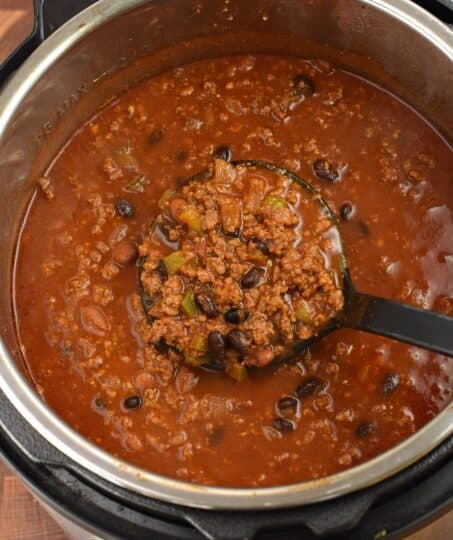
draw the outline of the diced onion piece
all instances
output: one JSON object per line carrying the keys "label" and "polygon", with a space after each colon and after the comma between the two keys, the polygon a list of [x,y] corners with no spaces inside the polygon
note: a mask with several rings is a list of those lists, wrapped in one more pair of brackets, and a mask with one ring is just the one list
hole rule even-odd
{"label": "diced onion piece", "polygon": [[314,325],[314,321],[311,315],[310,310],[308,304],[305,300],[301,299],[296,303],[295,312],[297,320],[304,323],[312,326]]}
{"label": "diced onion piece", "polygon": [[122,167],[130,171],[137,171],[137,165],[131,151],[132,149],[128,146],[121,146],[117,148],[116,147],[115,151],[115,158],[117,163]]}
{"label": "diced onion piece", "polygon": [[198,210],[195,206],[189,206],[180,213],[178,217],[178,221],[187,225],[190,230],[194,231],[198,234],[201,234],[203,231],[202,225],[201,216]]}
{"label": "diced onion piece", "polygon": [[191,348],[195,350],[203,353],[207,351],[207,339],[204,335],[200,334],[196,334],[192,337],[191,344]]}
{"label": "diced onion piece", "polygon": [[149,183],[149,179],[143,174],[136,174],[131,181],[127,184],[126,189],[126,191],[128,191],[136,193],[142,193],[144,190],[144,186],[148,184]]}
{"label": "diced onion piece", "polygon": [[184,353],[184,362],[188,365],[194,367],[198,367],[204,364],[205,362],[205,357],[203,356],[197,357]]}
{"label": "diced onion piece", "polygon": [[247,370],[246,366],[236,361],[228,363],[226,367],[226,373],[233,379],[238,382],[243,381],[247,376]]}
{"label": "diced onion piece", "polygon": [[264,205],[271,207],[272,209],[277,211],[283,209],[287,207],[287,203],[286,201],[283,197],[276,195],[272,194],[268,194],[264,200]]}
{"label": "diced onion piece", "polygon": [[179,251],[175,251],[163,259],[164,264],[167,270],[168,274],[172,275],[177,273],[182,266],[184,265],[186,260],[183,252],[178,250]]}
{"label": "diced onion piece", "polygon": [[192,289],[189,288],[186,292],[180,306],[181,310],[186,316],[190,317],[194,317],[197,313],[197,309]]}

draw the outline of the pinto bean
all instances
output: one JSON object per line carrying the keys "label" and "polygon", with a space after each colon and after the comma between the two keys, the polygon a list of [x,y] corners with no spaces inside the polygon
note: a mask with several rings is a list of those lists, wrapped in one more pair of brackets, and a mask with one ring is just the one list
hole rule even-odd
{"label": "pinto bean", "polygon": [[299,385],[296,389],[296,395],[301,398],[304,397],[308,397],[312,395],[324,385],[323,381],[317,378],[312,378],[305,381]]}
{"label": "pinto bean", "polygon": [[326,159],[319,159],[313,163],[313,169],[316,176],[321,179],[332,183],[336,182],[340,179],[340,175],[338,169]]}
{"label": "pinto bean", "polygon": [[251,341],[249,336],[243,331],[238,329],[234,329],[229,332],[227,336],[227,341],[230,347],[238,352],[238,353],[243,354],[246,352],[250,345]]}
{"label": "pinto bean", "polygon": [[225,352],[225,341],[223,335],[218,331],[211,331],[208,335],[207,341],[208,345],[208,349],[210,353],[218,359],[223,359]]}
{"label": "pinto bean", "polygon": [[249,289],[258,285],[260,281],[264,274],[264,268],[254,266],[248,270],[242,277],[240,281],[241,287],[244,289]]}
{"label": "pinto bean", "polygon": [[199,293],[195,295],[195,301],[198,306],[203,313],[209,318],[214,318],[219,313],[213,299],[206,293]]}
{"label": "pinto bean", "polygon": [[113,260],[117,266],[124,268],[134,264],[138,256],[138,250],[136,246],[127,240],[123,240],[116,245],[113,254]]}
{"label": "pinto bean", "polygon": [[95,305],[90,305],[86,306],[83,306],[80,311],[80,315],[82,324],[85,330],[94,335],[103,336],[106,332],[110,330],[110,323],[107,317],[100,307]]}

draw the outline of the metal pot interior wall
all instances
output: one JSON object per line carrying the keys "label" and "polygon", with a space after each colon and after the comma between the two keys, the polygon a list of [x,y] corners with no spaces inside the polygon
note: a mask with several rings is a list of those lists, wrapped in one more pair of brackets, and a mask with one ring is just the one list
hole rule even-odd
{"label": "metal pot interior wall", "polygon": [[126,0],[122,2],[103,0],[79,18],[77,26],[70,22],[53,35],[26,63],[22,71],[0,95],[0,294],[0,333],[6,348],[20,364],[21,356],[16,339],[11,301],[12,271],[17,234],[35,185],[36,177],[46,169],[61,146],[78,126],[117,95],[142,79],[181,64],[203,58],[235,53],[269,53],[323,58],[374,81],[408,100],[449,136],[453,128],[453,111],[446,104],[453,102],[453,86],[451,82],[451,49],[442,44],[449,41],[448,30],[433,18],[427,17],[424,29],[417,23],[418,8],[404,1],[405,13],[401,13],[391,2],[372,0],[252,0],[246,1],[202,0],[198,2],[183,0]]}

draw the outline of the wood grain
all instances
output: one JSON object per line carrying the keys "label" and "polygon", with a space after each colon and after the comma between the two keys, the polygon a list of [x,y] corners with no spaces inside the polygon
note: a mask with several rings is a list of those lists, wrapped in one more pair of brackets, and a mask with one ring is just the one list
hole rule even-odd
{"label": "wood grain", "polygon": [[0,61],[4,59],[20,42],[26,36],[31,32],[33,26],[32,5],[32,0],[0,0]]}
{"label": "wood grain", "polygon": [[23,486],[20,480],[13,475],[4,465],[0,463],[0,536],[1,540],[65,540],[66,537],[59,527],[42,509],[34,499]]}
{"label": "wood grain", "polygon": [[[66,536],[57,525],[38,504],[25,488],[20,480],[11,473],[4,465],[0,463],[0,540],[65,540]],[[32,0],[0,0],[0,61],[6,57],[32,29]],[[406,540],[453,540],[453,510],[436,521],[410,537]]]}

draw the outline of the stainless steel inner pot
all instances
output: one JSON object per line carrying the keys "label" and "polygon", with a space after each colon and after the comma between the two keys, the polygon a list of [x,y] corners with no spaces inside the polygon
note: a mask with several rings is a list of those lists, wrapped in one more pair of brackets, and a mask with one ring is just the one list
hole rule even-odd
{"label": "stainless steel inner pot", "polygon": [[[11,300],[13,259],[18,231],[34,188],[36,176],[46,168],[57,150],[79,124],[120,91],[164,69],[192,60],[234,52],[270,52],[291,55],[324,57],[345,68],[368,77],[403,97],[429,118],[448,137],[453,135],[453,67],[453,34],[442,23],[407,0],[134,0],[102,0],[70,21],[54,34],[27,60],[0,95],[0,370],[0,387],[25,419],[58,449],[82,466],[115,484],[148,496],[189,506],[223,509],[256,509],[295,506],[335,497],[371,485],[392,475],[421,458],[453,432],[453,403],[412,437],[389,451],[361,465],[323,479],[274,488],[252,489],[227,489],[194,485],[153,474],[116,459],[84,439],[63,422],[44,404],[23,375],[20,352],[16,338]],[[365,57],[377,64],[371,71]],[[110,76],[121,70],[120,76]]]}

